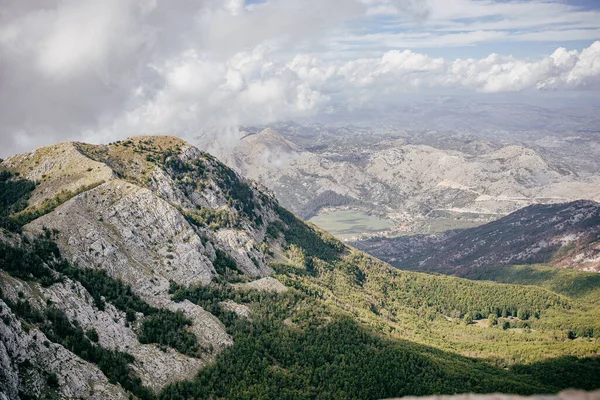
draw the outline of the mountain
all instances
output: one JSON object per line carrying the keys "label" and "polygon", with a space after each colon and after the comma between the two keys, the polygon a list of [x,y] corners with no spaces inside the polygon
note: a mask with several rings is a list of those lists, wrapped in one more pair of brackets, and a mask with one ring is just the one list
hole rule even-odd
{"label": "mountain", "polygon": [[214,157],[175,137],[145,136],[100,146],[69,141],[3,160],[0,175],[0,398],[170,399],[201,398],[381,398],[397,396],[466,393],[556,393],[565,388],[598,389],[600,368],[596,298],[554,292],[545,287],[484,282],[398,270],[347,245],[284,209],[267,189],[233,172]]}
{"label": "mountain", "polygon": [[519,264],[546,264],[589,271],[600,272],[600,204],[590,201],[577,201],[571,203],[548,205],[534,205],[526,207],[496,221],[474,228],[451,231],[435,235],[421,235],[388,239],[374,239],[354,243],[358,248],[402,268],[455,274],[461,276],[472,270]]}
{"label": "mountain", "polygon": [[[600,183],[596,175],[571,166],[563,160],[542,149],[538,151],[515,142],[510,144],[458,135],[437,135],[435,140],[425,140],[432,135],[409,135],[397,132],[371,132],[356,127],[325,132],[286,126],[286,137],[269,128],[256,133],[245,132],[234,147],[225,147],[219,142],[202,144],[226,163],[244,175],[261,183],[273,191],[282,204],[307,220],[323,211],[325,215],[333,210],[356,210],[390,221],[394,226],[385,234],[412,233],[428,233],[479,225],[498,218],[528,205],[566,202],[579,199],[600,200]],[[344,237],[361,236],[359,227]]]}

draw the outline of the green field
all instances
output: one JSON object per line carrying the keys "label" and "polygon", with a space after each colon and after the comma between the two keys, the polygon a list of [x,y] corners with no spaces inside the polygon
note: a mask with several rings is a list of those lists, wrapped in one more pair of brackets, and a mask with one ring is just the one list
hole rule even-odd
{"label": "green field", "polygon": [[312,218],[308,221],[314,224],[340,238],[347,238],[364,234],[371,234],[391,229],[394,225],[392,221],[358,211],[352,210],[334,210],[336,211],[323,212]]}

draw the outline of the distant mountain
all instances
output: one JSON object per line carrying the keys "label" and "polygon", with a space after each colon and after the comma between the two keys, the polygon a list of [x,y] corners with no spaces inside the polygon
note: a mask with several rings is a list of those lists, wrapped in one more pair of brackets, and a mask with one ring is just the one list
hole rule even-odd
{"label": "distant mountain", "polygon": [[[0,166],[0,399],[211,399],[312,399],[377,399],[397,396],[467,393],[556,393],[565,388],[594,389],[600,388],[600,324],[596,297],[581,297],[540,287],[481,282],[400,270],[340,242],[329,234],[299,219],[280,205],[268,190],[231,170],[214,157],[175,137],[143,136],[100,146],[69,141],[5,159]],[[271,132],[263,132],[259,143],[269,139],[293,155],[303,152]],[[265,153],[248,153],[247,157],[263,157]]]}
{"label": "distant mountain", "polygon": [[578,201],[570,203],[547,205],[534,205],[526,207],[496,221],[474,228],[446,232],[442,234],[367,240],[353,243],[360,249],[401,268],[461,275],[468,275],[469,271],[481,268],[521,264],[545,264],[588,271],[600,272],[600,204],[590,201]]}
{"label": "distant mountain", "polygon": [[565,202],[579,199],[600,200],[600,180],[596,175],[569,168],[567,164],[546,159],[534,149],[515,144],[505,145],[487,140],[474,140],[467,137],[438,138],[431,144],[412,144],[424,141],[420,137],[399,138],[397,133],[368,132],[360,128],[341,128],[325,133],[295,126],[283,126],[290,133],[285,137],[270,129],[254,133],[245,132],[235,147],[227,148],[218,142],[202,144],[234,169],[271,189],[283,204],[302,217],[308,219],[324,209],[339,208],[351,208],[391,219],[404,230],[415,233],[440,231],[450,228],[479,225],[495,219],[528,205]]}

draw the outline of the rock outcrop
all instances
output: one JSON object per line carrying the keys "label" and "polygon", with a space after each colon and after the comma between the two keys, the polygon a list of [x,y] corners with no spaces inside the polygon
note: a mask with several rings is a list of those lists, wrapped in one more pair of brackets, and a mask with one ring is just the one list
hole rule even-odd
{"label": "rock outcrop", "polygon": [[123,389],[110,383],[101,371],[95,366],[82,360],[59,345],[48,341],[43,333],[35,329],[25,331],[22,324],[4,301],[0,300],[0,399],[17,399],[23,396],[30,398],[51,398],[54,392],[61,398],[116,399],[128,399],[127,394]]}
{"label": "rock outcrop", "polygon": [[[43,314],[50,306],[62,311],[71,322],[85,331],[96,331],[98,345],[105,349],[129,354],[136,360],[130,365],[143,385],[157,392],[169,383],[193,378],[197,371],[233,342],[218,318],[190,301],[174,302],[169,294],[170,285],[191,286],[208,284],[225,272],[216,267],[224,256],[231,260],[241,277],[250,280],[268,276],[272,273],[259,246],[265,239],[266,226],[277,217],[272,196],[253,183],[245,180],[207,154],[174,137],[138,137],[104,146],[68,142],[39,149],[32,153],[10,157],[2,163],[2,167],[19,173],[20,177],[39,182],[29,197],[28,206],[20,215],[31,220],[20,234],[1,235],[0,240],[14,243],[41,235],[47,237],[51,234],[63,258],[79,268],[103,271],[132,288],[133,292],[152,307],[181,313],[192,322],[187,330],[195,335],[201,348],[206,350],[195,357],[181,354],[171,347],[139,343],[139,327],[130,317],[107,301],[102,310],[82,283],[66,278],[49,286],[13,277],[0,270],[0,295],[14,304],[24,301]],[[48,340],[38,329],[26,331],[7,303],[0,301],[2,317],[0,324],[0,399],[15,399],[22,395],[42,398],[47,391],[56,391],[62,398],[127,398],[127,394],[121,387],[111,384],[99,369],[61,346]],[[246,306],[226,301],[222,306],[246,318],[251,314]],[[272,277],[269,285],[283,291],[284,285],[276,286]]]}

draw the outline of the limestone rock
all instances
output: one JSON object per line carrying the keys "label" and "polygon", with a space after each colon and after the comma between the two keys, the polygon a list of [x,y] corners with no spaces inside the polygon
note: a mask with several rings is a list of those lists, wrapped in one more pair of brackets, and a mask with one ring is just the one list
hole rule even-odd
{"label": "limestone rock", "polygon": [[[20,391],[34,398],[43,398],[52,390],[57,390],[60,398],[115,399],[128,399],[126,393],[118,386],[110,384],[102,372],[95,366],[82,360],[61,346],[48,341],[43,333],[32,328],[28,333],[23,330],[21,323],[12,313],[6,303],[0,300],[0,392],[6,399],[19,399]],[[49,374],[56,374],[59,386],[55,389],[47,383]]]}
{"label": "limestone rock", "polygon": [[287,292],[288,288],[276,279],[271,277],[267,277],[246,283],[234,284],[233,286],[240,289],[253,289],[261,291],[270,291],[280,293]]}
{"label": "limestone rock", "polygon": [[244,318],[250,318],[251,311],[250,311],[249,307],[235,302],[230,300],[226,300],[228,301],[220,302],[219,304],[223,309],[236,313],[239,317]]}

